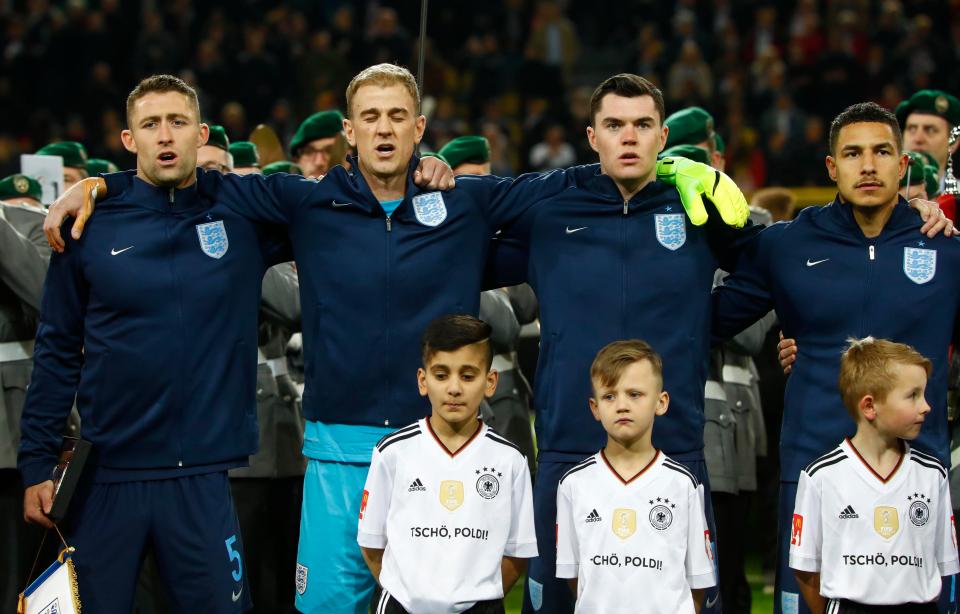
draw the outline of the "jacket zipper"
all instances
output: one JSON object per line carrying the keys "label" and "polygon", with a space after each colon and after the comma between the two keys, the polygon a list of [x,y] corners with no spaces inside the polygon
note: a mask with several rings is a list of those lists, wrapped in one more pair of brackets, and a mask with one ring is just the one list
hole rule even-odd
{"label": "jacket zipper", "polygon": [[864,296],[861,317],[860,337],[862,338],[868,334],[868,318],[869,308],[875,270],[876,254],[876,243],[872,243],[868,245],[868,257],[866,281],[864,288]]}
{"label": "jacket zipper", "polygon": [[626,293],[627,277],[627,264],[628,256],[627,251],[626,220],[629,210],[629,200],[625,199],[623,203],[623,216],[621,219],[621,308],[621,337],[627,337],[627,325],[626,321],[627,305]]}
{"label": "jacket zipper", "polygon": [[[392,255],[391,251],[392,243],[392,220],[391,215],[386,215],[386,239],[387,243],[386,248],[386,269],[387,273],[386,278],[386,289],[384,305],[385,323],[384,329],[386,340],[386,350],[383,354],[384,358],[384,396],[382,404],[384,408],[388,407],[391,402],[390,398],[390,361],[392,353],[391,349],[390,330],[389,322],[390,318],[392,263]],[[384,426],[389,426],[389,419],[384,416]]]}
{"label": "jacket zipper", "polygon": [[[179,286],[179,281],[176,273],[175,258],[175,252],[172,238],[171,227],[177,223],[173,215],[173,207],[175,203],[175,188],[170,188],[168,194],[169,214],[167,226],[167,239],[170,269],[173,287],[177,301],[177,310],[180,331],[184,329],[182,303],[182,290]],[[177,423],[178,431],[176,439],[177,443],[177,467],[183,467],[183,447],[180,432],[182,426],[184,406],[183,397],[184,381],[181,373],[179,378],[180,384],[177,388],[179,393],[177,397],[178,417]],[[181,359],[180,364],[185,364]]]}

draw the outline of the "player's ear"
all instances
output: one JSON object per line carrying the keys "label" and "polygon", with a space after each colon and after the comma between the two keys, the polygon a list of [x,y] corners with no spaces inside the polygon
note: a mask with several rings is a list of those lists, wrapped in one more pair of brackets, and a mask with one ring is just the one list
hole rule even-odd
{"label": "player's ear", "polygon": [[828,155],[825,159],[825,163],[829,176],[832,181],[836,182],[837,178],[836,166],[836,162],[833,156]]}
{"label": "player's ear", "polygon": [[492,397],[496,390],[499,379],[499,372],[490,368],[487,373],[486,378],[486,387],[484,393],[487,398]]}
{"label": "player's ear", "polygon": [[591,412],[596,421],[600,422],[601,420],[599,412],[599,407],[597,402],[595,398],[591,396],[588,401]]}
{"label": "player's ear", "polygon": [[426,375],[426,371],[422,368],[418,368],[417,375],[418,388],[420,396],[427,396]]}
{"label": "player's ear", "polygon": [[121,141],[125,149],[131,153],[136,154],[137,152],[137,148],[136,143],[133,137],[132,131],[128,129],[121,130]]}
{"label": "player's ear", "polygon": [[875,419],[877,415],[874,396],[870,395],[866,395],[861,398],[858,404],[858,408],[859,412],[866,420],[871,421]]}
{"label": "player's ear", "polygon": [[667,411],[669,406],[669,394],[665,391],[661,391],[658,400],[655,415],[660,416],[664,415]]}

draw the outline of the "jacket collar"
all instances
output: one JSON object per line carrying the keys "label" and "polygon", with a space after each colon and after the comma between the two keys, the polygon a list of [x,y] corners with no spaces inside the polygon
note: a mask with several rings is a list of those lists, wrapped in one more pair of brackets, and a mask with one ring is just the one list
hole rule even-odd
{"label": "jacket collar", "polygon": [[[622,206],[624,201],[619,189],[612,178],[602,172],[599,164],[592,164],[576,167],[574,170],[577,183],[589,192],[599,197],[603,200]],[[672,194],[676,194],[675,187],[654,179],[629,200],[631,208],[635,207],[657,207],[664,204],[666,198],[670,198]]]}
{"label": "jacket collar", "polygon": [[[881,236],[894,231],[920,227],[922,223],[918,214],[910,208],[909,203],[900,195],[890,217],[881,231]],[[830,222],[837,230],[862,232],[854,217],[852,206],[848,203],[842,200],[838,194],[833,201],[826,208]]]}
{"label": "jacket collar", "polygon": [[181,212],[205,208],[205,204],[198,195],[196,182],[187,187],[180,189],[156,186],[147,182],[134,175],[128,196],[132,203],[146,208],[164,212],[176,211]]}
{"label": "jacket collar", "polygon": [[[357,157],[351,156],[347,158],[351,165],[351,171],[346,171],[342,166],[338,166],[331,170],[331,174],[339,177],[342,185],[347,188],[348,195],[355,200],[357,205],[374,215],[381,215],[383,211],[378,200],[372,191],[366,179],[360,171]],[[417,155],[413,155],[408,163],[405,194],[402,203],[393,214],[392,218],[403,217],[408,208],[405,204],[422,191],[414,184],[413,175],[419,164],[420,159]]]}

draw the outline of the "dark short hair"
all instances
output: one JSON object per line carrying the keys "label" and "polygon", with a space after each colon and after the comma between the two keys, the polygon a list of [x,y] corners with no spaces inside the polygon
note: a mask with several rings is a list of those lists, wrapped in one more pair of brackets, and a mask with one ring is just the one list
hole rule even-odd
{"label": "dark short hair", "polygon": [[590,125],[594,124],[595,117],[599,110],[603,99],[608,93],[629,98],[644,96],[650,96],[653,100],[662,125],[665,117],[665,106],[663,94],[652,82],[638,75],[627,73],[621,73],[608,78],[601,83],[593,92],[590,102]]}
{"label": "dark short hair", "polygon": [[475,317],[467,315],[445,315],[432,320],[423,332],[421,344],[422,360],[425,368],[431,359],[437,352],[452,352],[470,345],[481,343],[485,344],[487,368],[491,368],[493,356],[490,341],[492,329],[489,324]]}
{"label": "dark short hair", "polygon": [[137,86],[131,91],[126,100],[126,106],[127,126],[131,127],[130,120],[133,108],[137,100],[150,93],[178,92],[186,96],[195,108],[198,122],[200,118],[200,112],[197,92],[180,78],[167,74],[160,74],[148,77],[139,82]]}
{"label": "dark short hair", "polygon": [[880,123],[888,125],[893,132],[897,152],[901,151],[902,141],[902,135],[898,120],[892,112],[873,102],[861,102],[848,107],[833,119],[830,126],[829,137],[829,153],[834,155],[840,130],[845,126],[856,123]]}

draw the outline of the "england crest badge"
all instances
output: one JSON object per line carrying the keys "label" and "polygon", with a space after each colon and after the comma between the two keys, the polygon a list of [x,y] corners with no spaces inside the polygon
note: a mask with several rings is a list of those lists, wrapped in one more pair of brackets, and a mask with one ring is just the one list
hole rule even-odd
{"label": "england crest badge", "polygon": [[903,268],[904,272],[909,279],[917,284],[923,284],[928,282],[933,279],[936,271],[936,250],[929,249],[905,247],[904,249]]}
{"label": "england crest badge", "polygon": [[430,193],[419,194],[412,199],[412,203],[417,220],[422,224],[426,226],[435,227],[441,224],[447,218],[447,212],[441,192],[428,192]]}
{"label": "england crest badge", "polygon": [[686,231],[684,214],[655,214],[655,220],[656,238],[661,245],[670,250],[674,251],[680,248],[686,242]]}
{"label": "england crest badge", "polygon": [[196,229],[201,247],[204,253],[209,256],[216,259],[222,258],[228,250],[229,242],[223,221],[218,221],[196,225]]}

